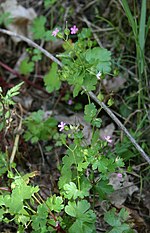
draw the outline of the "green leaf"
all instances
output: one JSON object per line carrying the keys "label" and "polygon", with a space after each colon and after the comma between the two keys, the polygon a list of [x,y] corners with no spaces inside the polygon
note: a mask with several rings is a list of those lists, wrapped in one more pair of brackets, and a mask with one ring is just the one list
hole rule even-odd
{"label": "green leaf", "polygon": [[92,75],[89,74],[85,75],[84,80],[82,85],[83,85],[87,92],[88,90],[88,92],[91,91],[95,90],[95,87],[97,83],[97,79],[96,75]]}
{"label": "green leaf", "polygon": [[[68,83],[71,84],[75,85],[74,86],[73,95],[73,97],[76,97],[82,88],[83,82],[84,74],[79,71],[77,72],[78,71],[74,71],[74,73],[71,77],[70,75],[70,79],[68,79]],[[78,69],[78,67],[75,68]]]}
{"label": "green leaf", "polygon": [[46,17],[44,16],[39,16],[39,17],[33,20],[32,30],[33,34],[33,38],[36,39],[43,39],[45,35],[45,29]]}
{"label": "green leaf", "polygon": [[46,88],[46,90],[50,93],[54,91],[54,90],[58,90],[60,87],[61,83],[58,76],[57,72],[58,68],[58,65],[56,63],[52,63],[52,66],[49,72],[49,73],[44,76],[44,81]]}
{"label": "green leaf", "polygon": [[13,100],[12,101],[12,97],[18,95],[20,93],[19,90],[21,86],[24,82],[22,82],[17,85],[8,90],[6,96],[4,98],[5,105],[14,105],[15,104]]}
{"label": "green leaf", "polygon": [[84,117],[85,121],[90,122],[91,122],[94,117],[96,116],[97,110],[94,104],[95,103],[91,103],[87,105],[86,104],[84,112],[85,116]]}
{"label": "green leaf", "polygon": [[98,128],[100,128],[102,123],[102,120],[100,118],[95,118],[92,122],[91,121],[92,125]]}
{"label": "green leaf", "polygon": [[107,103],[110,108],[114,103],[114,100],[111,98],[110,98]]}
{"label": "green leaf", "polygon": [[13,87],[9,90],[8,90],[6,95],[12,96],[11,97],[16,95],[19,94],[19,91],[21,87],[21,84],[22,86],[24,82],[22,82],[18,84]]}
{"label": "green leaf", "polygon": [[89,210],[90,206],[90,204],[86,201],[88,200],[80,200],[82,201],[78,201],[76,205],[76,202],[71,202],[69,201],[67,206],[65,208],[65,212],[69,215],[73,217],[77,217],[76,218],[86,222],[92,222],[95,217],[95,213],[94,215],[93,211]]}
{"label": "green leaf", "polygon": [[73,91],[73,97],[76,98],[74,97],[78,96],[79,93],[81,89],[82,85],[78,84],[76,84]]}
{"label": "green leaf", "polygon": [[76,202],[71,202],[69,201],[67,206],[65,207],[65,211],[68,215],[72,217],[76,217],[76,210],[77,206],[76,208]]}
{"label": "green leaf", "polygon": [[38,61],[42,59],[42,55],[40,50],[36,49],[34,49],[33,52],[32,61],[34,62]]}
{"label": "green leaf", "polygon": [[23,207],[23,201],[27,199],[30,199],[34,193],[38,192],[40,190],[37,187],[27,186],[24,182],[23,180],[22,183],[14,189],[13,189],[10,200],[7,206],[8,207],[9,207],[11,213],[16,213],[20,211]]}
{"label": "green leaf", "polygon": [[34,69],[34,62],[30,61],[29,63],[29,58],[25,58],[21,63],[19,69],[21,74],[26,75],[30,74]]}
{"label": "green leaf", "polygon": [[44,227],[45,231],[44,232],[48,232],[46,230],[47,227],[46,226],[48,214],[48,212],[47,208],[45,204],[40,204],[42,205],[39,205],[37,209],[37,212],[34,216],[33,214],[31,218],[32,220],[32,226],[36,233],[37,232],[40,230],[40,232],[43,232],[42,230]]}
{"label": "green leaf", "polygon": [[104,99],[104,95],[100,92],[97,97],[97,98],[101,103]]}
{"label": "green leaf", "polygon": [[75,183],[71,182],[69,184],[65,184],[64,187],[65,192],[64,193],[65,197],[69,199],[69,201],[72,197],[74,200],[78,197],[80,197],[80,192],[77,188]]}
{"label": "green leaf", "polygon": [[65,212],[69,215],[76,218],[76,220],[73,224],[69,229],[69,231],[70,233],[81,232],[85,233],[86,232],[95,232],[95,228],[94,224],[96,219],[96,217],[93,211],[88,209],[90,208],[90,204],[85,200],[80,200],[82,201],[78,201],[77,204],[75,202],[71,202],[69,201],[67,206],[65,208]]}
{"label": "green leaf", "polygon": [[15,194],[12,194],[12,196],[9,201],[9,204],[6,206],[9,207],[9,211],[11,214],[15,214],[19,212],[23,207],[23,199],[20,199],[18,194],[19,194],[18,192],[17,195],[13,195],[16,194],[16,192],[13,193]]}
{"label": "green leaf", "polygon": [[118,166],[119,167],[123,167],[124,165],[123,159],[118,157],[115,159],[116,168]]}
{"label": "green leaf", "polygon": [[3,217],[3,216],[5,213],[6,212],[2,209],[0,209],[0,221],[2,221]]}
{"label": "green leaf", "polygon": [[105,74],[105,73],[109,73],[111,70],[111,52],[106,49],[98,47],[94,47],[96,48],[89,49],[86,51],[85,56],[86,60],[92,65],[95,65],[96,69],[101,72]]}
{"label": "green leaf", "polygon": [[[23,224],[24,225],[25,225],[30,221],[30,217],[28,211],[25,210],[25,209],[21,209],[23,210],[19,211],[19,215],[16,215],[15,218],[16,221]],[[24,233],[24,231],[22,232]]]}
{"label": "green leaf", "polygon": [[126,221],[129,217],[129,215],[128,211],[124,208],[122,208],[119,213],[118,215],[122,221]]}
{"label": "green leaf", "polygon": [[53,133],[54,135],[56,131],[57,120],[51,117],[49,117],[46,121],[44,118],[44,111],[40,110],[36,111],[38,112],[34,112],[30,114],[30,116],[25,119],[24,123],[27,128],[27,129],[25,132],[24,137],[26,141],[31,140],[32,143],[38,142],[40,140],[47,140],[53,137]]}
{"label": "green leaf", "polygon": [[44,0],[44,7],[47,8],[51,7],[52,6],[56,3],[57,0]]}
{"label": "green leaf", "polygon": [[49,197],[46,202],[47,205],[51,211],[54,210],[55,212],[59,212],[64,208],[63,201],[62,197],[54,195],[50,197]]}
{"label": "green leaf", "polygon": [[8,26],[13,20],[11,17],[11,16],[10,12],[3,12],[5,13],[1,13],[0,18],[0,25],[3,24],[6,26]]}
{"label": "green leaf", "polygon": [[107,233],[134,233],[134,231],[130,228],[128,224],[125,223],[120,226],[113,227],[113,229]]}
{"label": "green leaf", "polygon": [[81,186],[80,188],[82,193],[84,196],[84,197],[89,196],[89,191],[92,187],[91,183],[89,181],[84,175],[80,180]]}
{"label": "green leaf", "polygon": [[85,233],[96,233],[95,226],[95,225],[90,223],[90,224],[86,222],[83,222],[79,220],[76,220],[73,225],[69,228],[69,233],[78,233],[76,232]]}
{"label": "green leaf", "polygon": [[4,199],[4,198],[1,194],[0,197],[0,206],[4,205],[5,204]]}
{"label": "green leaf", "polygon": [[6,154],[5,154],[1,152],[0,153],[0,176],[1,176],[6,173],[8,169],[8,165],[7,161]]}
{"label": "green leaf", "polygon": [[31,198],[33,194],[38,192],[39,190],[39,188],[37,187],[33,187],[31,186],[26,184],[24,180],[20,175],[14,176],[14,175],[10,173],[9,176],[9,178],[11,178],[15,180],[11,183],[11,187],[12,191],[11,195],[6,195],[4,198],[4,200],[5,206],[9,208],[9,212],[13,214],[15,214],[21,211],[22,211],[24,205],[24,201]]}
{"label": "green leaf", "polygon": [[92,34],[90,29],[88,28],[82,28],[82,30],[78,35],[78,36],[79,39],[83,39],[90,38]]}
{"label": "green leaf", "polygon": [[102,200],[106,199],[108,194],[110,194],[114,191],[112,185],[109,184],[109,180],[102,180],[98,182],[95,187],[96,192],[98,192],[99,196]]}
{"label": "green leaf", "polygon": [[60,176],[58,184],[60,189],[62,189],[63,188],[65,184],[70,182],[72,177],[71,167],[74,163],[75,165],[75,161],[71,151],[67,150],[67,155],[64,156],[62,160],[63,161],[63,165],[61,171],[61,176]]}
{"label": "green leaf", "polygon": [[90,162],[83,162],[81,160],[78,164],[77,170],[81,172],[83,171],[88,167],[89,163]]}
{"label": "green leaf", "polygon": [[91,184],[86,180],[84,179],[85,182],[82,182],[81,185],[81,190],[77,189],[77,187],[75,183],[71,182],[69,184],[65,184],[64,187],[64,196],[69,199],[69,200],[73,198],[74,200],[78,198],[78,197],[83,198],[84,198],[84,197],[89,195],[89,189],[91,188]]}
{"label": "green leaf", "polygon": [[117,215],[116,214],[116,209],[114,208],[113,207],[110,211],[106,212],[104,216],[104,220],[111,226],[115,227],[115,226],[119,227],[117,226],[121,226],[121,222]]}
{"label": "green leaf", "polygon": [[109,161],[106,157],[102,156],[100,158],[95,160],[92,166],[92,167],[94,170],[98,168],[98,171],[104,173],[106,173],[108,169]]}

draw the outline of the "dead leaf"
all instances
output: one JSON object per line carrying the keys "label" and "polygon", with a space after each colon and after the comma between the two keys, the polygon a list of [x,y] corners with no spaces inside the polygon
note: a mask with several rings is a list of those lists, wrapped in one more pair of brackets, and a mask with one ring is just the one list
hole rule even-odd
{"label": "dead leaf", "polygon": [[115,125],[112,123],[108,125],[104,128],[100,129],[100,138],[104,140],[106,136],[108,136],[112,137],[113,133],[115,129]]}
{"label": "dead leaf", "polygon": [[129,181],[129,176],[125,173],[124,173],[122,178],[118,178],[117,173],[112,173],[109,179],[109,182],[113,187],[115,191],[109,196],[110,198],[111,203],[118,207],[122,205],[126,200],[127,197],[132,195],[135,191],[138,191],[138,187],[134,185],[134,183]]}
{"label": "dead leaf", "polygon": [[25,110],[30,110],[31,108],[32,103],[33,101],[33,97],[31,95],[27,94],[26,95],[20,96],[14,96],[13,99],[15,102],[20,103]]}
{"label": "dead leaf", "polygon": [[[22,35],[32,39],[31,31],[30,29],[31,23],[36,16],[37,16],[33,8],[29,8],[27,9],[20,5],[19,6],[16,0],[6,0],[5,2],[1,4],[2,11],[5,13],[8,12],[12,15],[10,15],[13,20],[10,24],[6,26],[7,29],[20,35]],[[21,40],[21,39],[16,37],[12,37],[13,41],[16,43],[20,42]]]}
{"label": "dead leaf", "polygon": [[0,37],[0,55],[3,51],[4,49],[5,51],[6,46],[5,42],[5,38],[4,37]]}
{"label": "dead leaf", "polygon": [[107,79],[103,80],[103,84],[105,87],[108,93],[109,92],[116,92],[120,89],[123,88],[126,81],[127,80],[123,77],[114,77],[108,80]]}

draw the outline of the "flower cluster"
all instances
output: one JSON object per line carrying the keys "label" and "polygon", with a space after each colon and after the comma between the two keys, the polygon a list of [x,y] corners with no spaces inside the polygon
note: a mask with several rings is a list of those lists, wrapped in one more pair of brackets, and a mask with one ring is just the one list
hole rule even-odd
{"label": "flower cluster", "polygon": [[[78,31],[78,29],[76,25],[74,25],[74,26],[70,28],[70,33],[72,34],[76,34]],[[59,31],[59,29],[58,28],[54,28],[56,29],[52,32],[52,36],[56,37]]]}

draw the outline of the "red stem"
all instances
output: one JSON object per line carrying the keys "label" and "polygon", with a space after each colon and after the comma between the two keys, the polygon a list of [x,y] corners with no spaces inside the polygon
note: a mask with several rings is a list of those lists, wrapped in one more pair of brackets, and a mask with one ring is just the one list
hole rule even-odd
{"label": "red stem", "polygon": [[30,81],[26,78],[22,76],[16,71],[12,69],[12,68],[5,64],[0,61],[0,66],[1,66],[5,69],[11,73],[15,75],[25,82],[31,86],[32,86],[37,89],[42,91],[47,94],[50,95],[50,93],[49,93],[41,87],[38,85],[37,85]]}
{"label": "red stem", "polygon": [[10,188],[6,187],[0,187],[0,190],[5,191],[12,192],[12,190]]}

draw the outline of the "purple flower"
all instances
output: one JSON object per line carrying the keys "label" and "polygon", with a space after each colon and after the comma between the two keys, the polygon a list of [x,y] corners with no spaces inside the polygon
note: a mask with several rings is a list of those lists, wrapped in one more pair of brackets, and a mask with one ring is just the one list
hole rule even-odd
{"label": "purple flower", "polygon": [[78,29],[75,24],[74,26],[70,28],[71,32],[71,34],[76,34],[78,30]]}
{"label": "purple flower", "polygon": [[59,131],[63,131],[66,124],[67,123],[61,122],[60,123],[58,126],[59,129],[60,127]]}
{"label": "purple flower", "polygon": [[70,98],[68,101],[68,105],[72,105],[73,103],[73,102]]}
{"label": "purple flower", "polygon": [[122,174],[120,173],[118,173],[117,176],[120,180],[122,178]]}
{"label": "purple flower", "polygon": [[104,138],[108,143],[112,143],[112,140],[110,136],[104,136]]}
{"label": "purple flower", "polygon": [[57,27],[52,33],[52,36],[56,37],[57,33],[58,35],[59,30]]}

